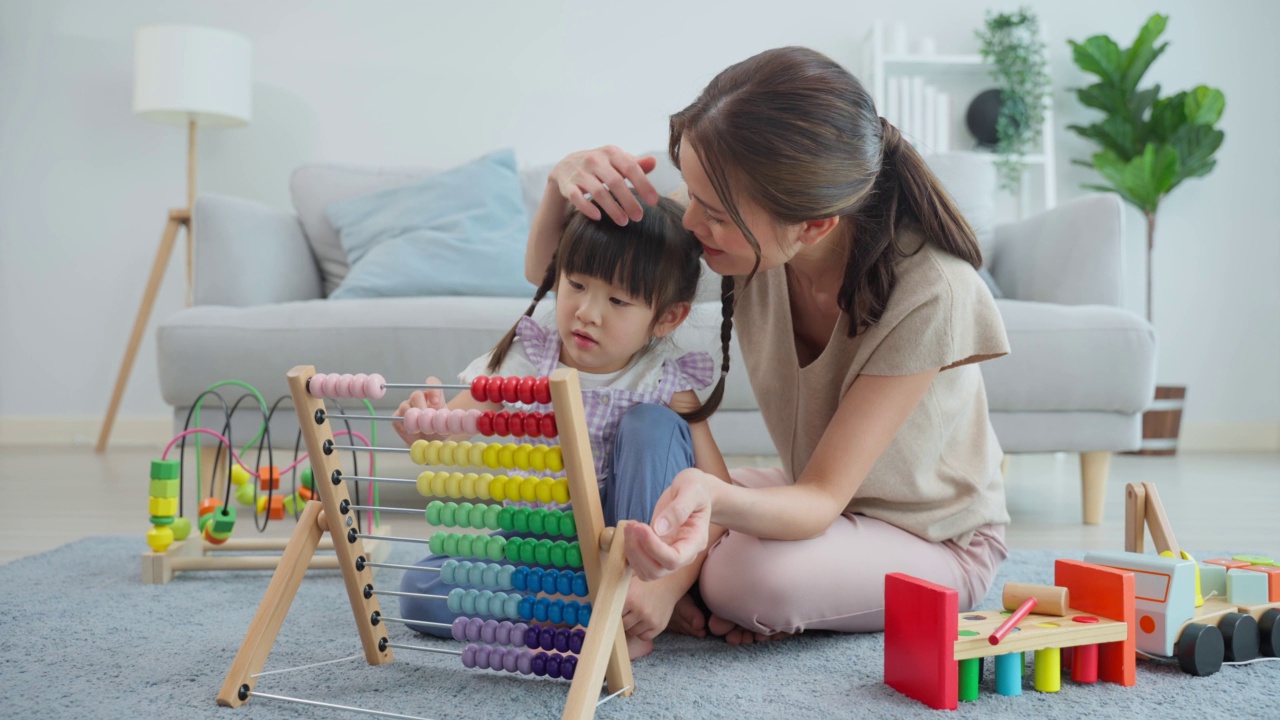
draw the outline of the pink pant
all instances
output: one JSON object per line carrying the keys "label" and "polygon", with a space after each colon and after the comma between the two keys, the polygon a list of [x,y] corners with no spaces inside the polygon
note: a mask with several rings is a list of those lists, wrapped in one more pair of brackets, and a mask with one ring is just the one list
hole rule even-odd
{"label": "pink pant", "polygon": [[[820,537],[799,541],[764,540],[738,532],[727,532],[708,554],[700,576],[700,592],[709,609],[718,616],[753,631],[763,633],[791,633],[820,629],[848,632],[868,632],[884,630],[884,574],[901,571],[958,590],[960,610],[972,609],[987,593],[1000,563],[1007,557],[1003,525],[979,527],[968,549],[951,542],[932,543],[888,523],[864,516],[844,514]],[[788,484],[784,471],[776,468],[739,468],[730,473],[735,486],[766,487]]]}

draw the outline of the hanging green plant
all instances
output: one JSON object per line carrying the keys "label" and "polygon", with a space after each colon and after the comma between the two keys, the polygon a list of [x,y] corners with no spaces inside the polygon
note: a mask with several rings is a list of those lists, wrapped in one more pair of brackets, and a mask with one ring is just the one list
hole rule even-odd
{"label": "hanging green plant", "polygon": [[1001,93],[1001,105],[997,121],[997,167],[1001,188],[1013,193],[1019,188],[1023,166],[1023,157],[1039,145],[1045,113],[1045,102],[1050,86],[1047,64],[1046,47],[1041,37],[1037,15],[1029,8],[1023,7],[1013,13],[987,13],[984,28],[976,32],[983,60],[991,64],[991,75]]}

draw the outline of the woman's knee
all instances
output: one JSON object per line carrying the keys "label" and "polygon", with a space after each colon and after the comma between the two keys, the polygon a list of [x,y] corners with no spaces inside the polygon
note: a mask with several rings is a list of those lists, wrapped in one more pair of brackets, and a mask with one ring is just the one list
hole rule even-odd
{"label": "woman's knee", "polygon": [[789,583],[763,550],[763,541],[750,535],[729,532],[715,547],[705,560],[700,577],[700,593],[709,610],[719,617],[749,628],[757,624],[768,627],[781,625],[794,603],[795,584]]}

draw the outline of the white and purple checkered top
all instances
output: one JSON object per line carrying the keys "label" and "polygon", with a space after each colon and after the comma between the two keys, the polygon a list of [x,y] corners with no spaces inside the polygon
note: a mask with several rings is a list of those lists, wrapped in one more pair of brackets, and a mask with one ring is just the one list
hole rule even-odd
{"label": "white and purple checkered top", "polygon": [[[610,469],[610,453],[618,424],[627,410],[641,403],[669,404],[674,393],[686,390],[702,390],[710,385],[714,376],[714,360],[705,352],[680,353],[671,342],[662,342],[651,350],[637,354],[624,369],[608,374],[579,373],[586,419],[598,480],[602,484]],[[559,362],[561,343],[557,330],[541,325],[530,317],[521,317],[516,329],[516,336],[498,372],[487,372],[489,354],[477,358],[457,377],[467,385],[479,375],[548,377],[557,367],[565,367]],[[551,405],[529,406],[520,405],[510,409],[548,411]],[[548,442],[526,438],[525,442]]]}

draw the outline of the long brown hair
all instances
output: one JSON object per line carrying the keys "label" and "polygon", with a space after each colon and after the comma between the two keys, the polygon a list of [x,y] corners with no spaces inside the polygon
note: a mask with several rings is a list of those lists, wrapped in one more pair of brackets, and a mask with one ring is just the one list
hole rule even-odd
{"label": "long brown hair", "polygon": [[[746,282],[760,268],[760,245],[741,217],[738,200],[747,200],[759,206],[781,225],[839,216],[848,229],[843,237],[851,239],[837,305],[850,317],[848,333],[851,338],[880,319],[896,282],[894,263],[902,256],[893,239],[906,225],[916,226],[927,241],[979,268],[983,261],[974,233],[923,159],[890,123],[879,117],[869,94],[847,70],[818,52],[803,47],[786,47],[762,52],[719,73],[690,106],[670,117],[669,153],[678,167],[681,143],[688,143],[695,149],[721,204],[756,252],[756,264]],[[732,279],[726,277],[721,293],[727,299],[732,290]]]}
{"label": "long brown hair", "polygon": [[[619,287],[629,295],[644,300],[654,311],[651,330],[667,311],[678,304],[694,302],[701,273],[701,244],[682,224],[683,206],[668,198],[661,198],[657,205],[646,208],[642,219],[620,227],[602,212],[600,220],[592,220],[576,210],[569,219],[556,250],[531,303],[524,315],[531,318],[540,301],[554,289],[561,274],[580,275],[598,279]],[[723,380],[699,410],[680,414],[688,423],[706,420],[718,407],[723,391]],[[517,322],[491,352],[488,372],[497,372],[516,337]]]}

